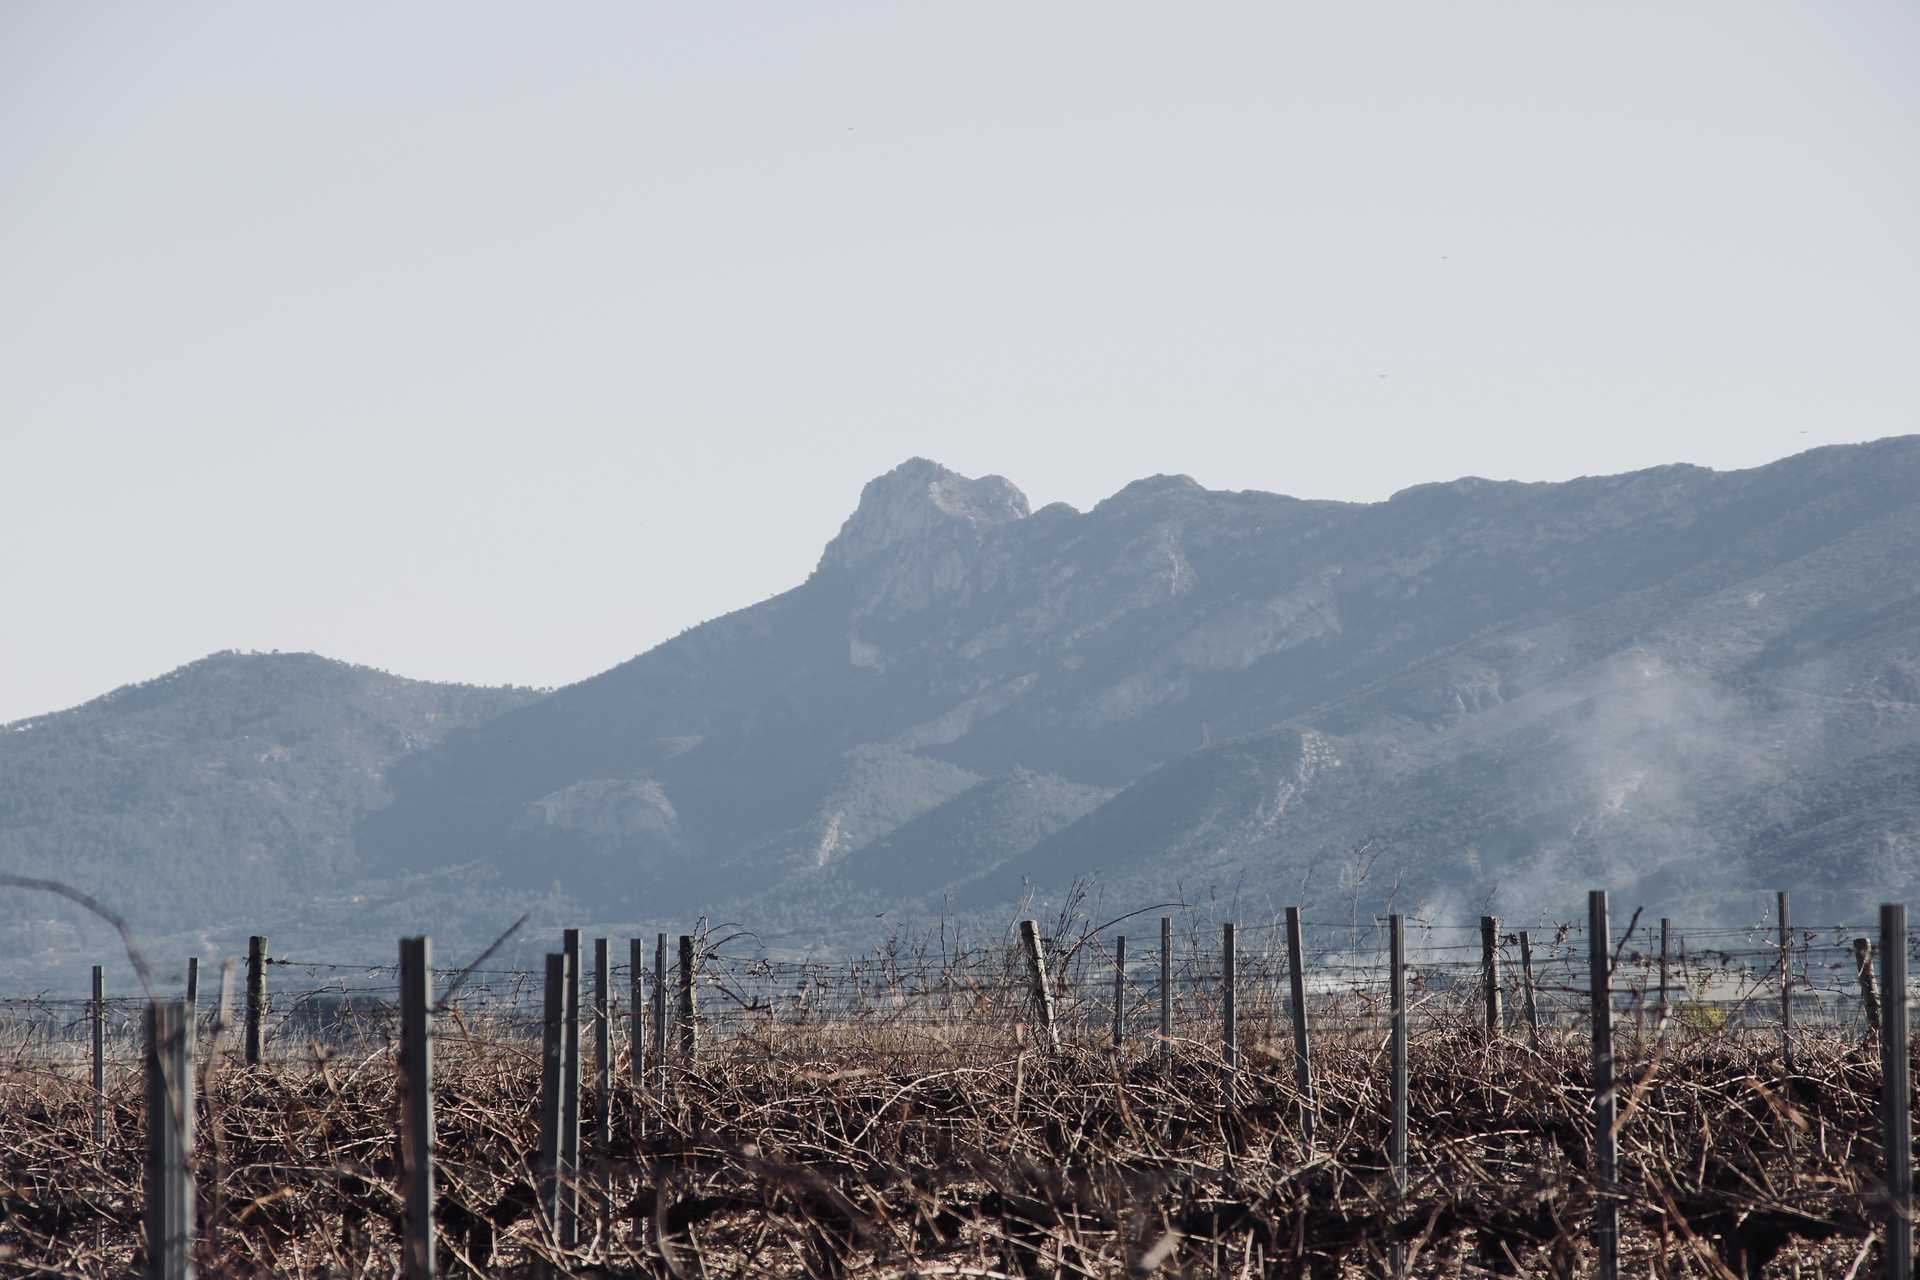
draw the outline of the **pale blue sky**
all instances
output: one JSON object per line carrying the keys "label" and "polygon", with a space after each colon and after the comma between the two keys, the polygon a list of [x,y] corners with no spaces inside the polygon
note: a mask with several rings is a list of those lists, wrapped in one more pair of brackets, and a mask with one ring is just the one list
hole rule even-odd
{"label": "pale blue sky", "polygon": [[1920,430],[1920,10],[1911,4],[1018,4],[120,5],[10,2],[0,7],[0,722],[68,705],[220,648],[309,649],[421,677],[551,685],[590,675],[692,624],[799,582],[871,476],[916,453],[1084,507],[1143,473],[1186,471],[1206,485],[1363,500],[1461,473],[1546,480],[1682,460],[1735,468],[1822,444]]}

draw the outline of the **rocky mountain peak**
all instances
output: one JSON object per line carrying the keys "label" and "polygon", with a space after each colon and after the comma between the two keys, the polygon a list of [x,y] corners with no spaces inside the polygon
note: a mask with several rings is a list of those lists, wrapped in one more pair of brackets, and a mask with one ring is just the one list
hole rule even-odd
{"label": "rocky mountain peak", "polygon": [[818,570],[853,567],[884,553],[924,544],[942,533],[983,531],[1028,516],[1029,502],[1022,491],[1002,476],[965,477],[925,458],[912,458],[864,485],[859,505],[824,551]]}

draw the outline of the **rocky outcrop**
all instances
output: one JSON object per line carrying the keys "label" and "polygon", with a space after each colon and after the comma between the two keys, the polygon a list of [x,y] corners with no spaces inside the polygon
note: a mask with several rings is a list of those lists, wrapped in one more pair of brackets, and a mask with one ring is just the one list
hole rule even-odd
{"label": "rocky outcrop", "polygon": [[823,552],[817,573],[856,568],[883,556],[896,560],[919,557],[930,550],[976,545],[984,532],[1028,516],[1030,507],[1024,493],[1004,477],[993,475],[970,479],[924,458],[913,458],[865,485],[858,506]]}

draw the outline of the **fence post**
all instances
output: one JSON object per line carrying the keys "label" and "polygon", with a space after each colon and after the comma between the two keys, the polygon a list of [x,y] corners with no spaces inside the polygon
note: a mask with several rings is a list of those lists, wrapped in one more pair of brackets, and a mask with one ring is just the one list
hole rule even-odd
{"label": "fence post", "polygon": [[[1404,924],[1402,915],[1396,913],[1389,916],[1390,1010],[1391,1016],[1389,1170],[1396,1220],[1408,1185],[1408,1027],[1405,981]],[[1405,1276],[1407,1262],[1405,1246],[1396,1242],[1391,1248],[1390,1271],[1395,1280]]]}
{"label": "fence post", "polygon": [[579,928],[565,928],[563,932],[563,948],[567,957],[567,981],[565,987],[561,1151],[563,1182],[561,1189],[560,1245],[568,1250],[576,1247],[578,1242],[581,1118],[581,986],[582,980],[581,937]]}
{"label": "fence post", "polygon": [[1856,937],[1852,945],[1863,1011],[1869,1034],[1877,1036],[1882,1031],[1879,1004],[1875,994],[1872,960],[1872,944],[1867,937]]}
{"label": "fence post", "polygon": [[92,1086],[94,1095],[92,1121],[92,1134],[95,1147],[95,1160],[102,1160],[105,1137],[105,1038],[104,979],[102,966],[94,965],[91,971],[92,996],[91,1010]]}
{"label": "fence post", "polygon": [[1530,933],[1522,929],[1519,934],[1522,974],[1523,1013],[1527,1025],[1529,1047],[1538,1050],[1538,1016],[1531,960]]}
{"label": "fence post", "polygon": [[197,1016],[197,1005],[199,981],[199,958],[195,956],[187,958],[185,1001],[189,1023],[193,1022]]}
{"label": "fence post", "polygon": [[214,1033],[216,1044],[230,1030],[232,1023],[232,1003],[235,969],[235,962],[231,956],[223,960],[214,1019]]}
{"label": "fence post", "polygon": [[433,1215],[435,1198],[433,1164],[435,1137],[432,1073],[431,986],[431,946],[427,936],[402,939],[398,947],[401,1018],[401,1146],[404,1213],[403,1275],[408,1280],[431,1280],[436,1270]]}
{"label": "fence post", "polygon": [[1159,986],[1160,1008],[1160,1057],[1170,1063],[1173,1051],[1172,984],[1172,917],[1161,917],[1160,922],[1160,977]]}
{"label": "fence post", "polygon": [[610,1146],[612,1119],[612,1049],[609,939],[597,937],[594,941],[595,982],[594,1005],[596,1064],[596,1127],[595,1146],[601,1158],[601,1167],[594,1181],[598,1192],[597,1216],[600,1230],[611,1234],[611,1175],[607,1157]]}
{"label": "fence post", "polygon": [[[90,1003],[92,1065],[91,1079],[93,1095],[92,1118],[93,1159],[99,1167],[104,1168],[106,1090],[105,1085],[105,1038],[104,979],[102,966],[94,965],[91,971],[92,996]],[[104,1226],[96,1223],[94,1234],[94,1245],[97,1250],[104,1245]]]}
{"label": "fence post", "polygon": [[631,937],[629,947],[630,1005],[629,1028],[630,1050],[630,1077],[637,1101],[644,1094],[646,1078],[645,1066],[647,1007],[644,984],[645,960],[642,939]]}
{"label": "fence post", "polygon": [[1617,1153],[1615,1127],[1614,1067],[1612,1041],[1611,960],[1607,892],[1596,889],[1589,894],[1589,953],[1592,1030],[1592,1113],[1595,1156],[1594,1178],[1596,1201],[1593,1235],[1599,1280],[1617,1280],[1617,1205],[1613,1197]]}
{"label": "fence post", "polygon": [[1304,1146],[1310,1150],[1313,1146],[1316,1109],[1309,1056],[1309,1039],[1304,987],[1302,930],[1300,907],[1288,906],[1285,914],[1289,969],[1291,1011],[1294,1040],[1296,1088],[1301,1098],[1301,1132]]}
{"label": "fence post", "polygon": [[[232,1001],[236,963],[233,957],[227,956],[221,961],[215,1008],[210,1029],[210,1055],[220,1051],[232,1020]],[[204,1227],[211,1251],[217,1254],[221,1245],[224,1216],[220,1195],[213,1195],[209,1197],[208,1217]],[[224,1176],[221,1143],[211,1143],[207,1163],[208,1185],[214,1188],[221,1187]],[[189,1051],[196,1056],[200,1055],[197,1045],[197,1025],[189,1021],[189,1029],[196,1039]],[[190,967],[190,976],[197,976],[197,967]]]}
{"label": "fence post", "polygon": [[1663,917],[1660,921],[1659,980],[1658,1006],[1663,1022],[1669,1010],[1669,953],[1670,919]]}
{"label": "fence post", "polygon": [[1021,920],[1020,931],[1027,959],[1033,1001],[1049,1050],[1059,1050],[1058,1032],[1054,1016],[1054,1008],[1036,921],[1031,919]]}
{"label": "fence post", "polygon": [[267,1004],[266,971],[267,939],[263,934],[249,937],[245,1042],[245,1063],[250,1066],[258,1065],[262,1060],[264,1026]]}
{"label": "fence post", "polygon": [[1905,904],[1883,904],[1880,909],[1881,929],[1881,983],[1883,1010],[1881,1021],[1883,1142],[1886,1168],[1887,1218],[1884,1240],[1885,1274],[1888,1280],[1913,1280],[1912,1140],[1910,1107],[1909,1010],[1907,996],[1907,914]]}
{"label": "fence post", "polygon": [[146,1015],[145,1096],[148,1134],[145,1176],[146,1276],[151,1280],[191,1280],[195,1209],[189,1162],[193,1145],[194,1106],[192,1093],[191,1048],[183,1000],[151,1000]]}
{"label": "fence post", "polygon": [[538,1167],[539,1185],[539,1216],[545,1229],[558,1239],[561,1201],[561,1149],[565,1003],[567,956],[563,952],[546,955],[542,1034],[542,1070],[540,1098]]}
{"label": "fence post", "polygon": [[1486,1036],[1489,1042],[1499,1037],[1502,1029],[1502,1018],[1498,942],[1498,918],[1490,915],[1480,917],[1482,952],[1482,974],[1485,991]]}
{"label": "fence post", "polygon": [[1115,939],[1112,1033],[1113,1045],[1116,1050],[1123,1049],[1126,1028],[1125,1005],[1125,938],[1123,934]]}
{"label": "fence post", "polygon": [[1235,922],[1225,922],[1222,927],[1222,1045],[1226,1101],[1230,1109],[1237,1105],[1238,1068],[1237,1019],[1237,932]]}
{"label": "fence post", "polygon": [[656,1096],[663,1107],[666,1099],[668,1083],[668,1010],[666,988],[668,977],[668,934],[657,933],[653,996],[654,1034],[654,1049],[657,1078]]}
{"label": "fence post", "polygon": [[[232,1001],[236,968],[235,958],[228,956],[222,959],[210,1040],[210,1051],[218,1052],[232,1023]],[[210,1197],[208,1218],[204,1226],[211,1250],[217,1253],[220,1246],[224,1217],[221,1199],[218,1195]],[[212,1143],[208,1161],[208,1185],[216,1188],[221,1185],[223,1177],[221,1143]],[[197,1027],[190,1024],[189,1029],[197,1037],[190,1042],[190,1052],[198,1057]]]}
{"label": "fence post", "polygon": [[683,1060],[691,1067],[697,1057],[698,1047],[695,939],[690,935],[679,935],[679,1009],[681,1048]]}
{"label": "fence post", "polygon": [[1789,920],[1789,894],[1785,891],[1778,891],[1777,896],[1779,939],[1783,1062],[1787,1074],[1794,1073],[1794,1060],[1792,1038],[1791,955],[1791,936]]}

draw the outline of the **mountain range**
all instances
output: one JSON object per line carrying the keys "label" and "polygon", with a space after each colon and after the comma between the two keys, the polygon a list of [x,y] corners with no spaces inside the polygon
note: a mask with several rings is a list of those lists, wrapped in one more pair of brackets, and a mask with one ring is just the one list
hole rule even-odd
{"label": "mountain range", "polygon": [[[75,709],[0,728],[0,871],[65,877],[178,947],[224,946],[267,917],[287,936],[388,951],[395,926],[416,918],[474,942],[530,904],[557,919],[680,928],[702,915],[747,923],[772,948],[865,947],[881,914],[895,927],[944,916],[998,923],[1090,884],[1110,908],[1207,899],[1248,915],[1298,901],[1318,916],[1359,919],[1386,907],[1432,916],[1571,917],[1589,885],[1679,919],[1747,924],[1784,888],[1804,921],[1847,921],[1920,885],[1920,437],[1817,450],[1745,472],[1679,466],[1551,484],[1457,479],[1362,504],[1206,489],[1179,475],[1140,479],[1084,513],[1060,504],[1035,510],[1008,479],[965,477],[917,458],[872,481],[808,579],[785,593],[694,628],[608,671],[548,693],[421,684],[307,655],[219,655]],[[87,928],[69,908],[13,894],[0,909],[0,968],[35,973],[70,962]]]}

